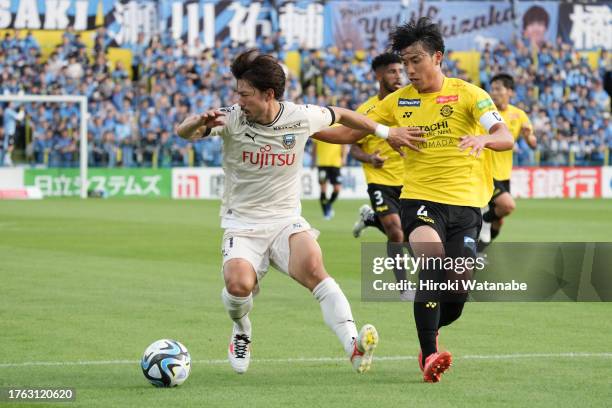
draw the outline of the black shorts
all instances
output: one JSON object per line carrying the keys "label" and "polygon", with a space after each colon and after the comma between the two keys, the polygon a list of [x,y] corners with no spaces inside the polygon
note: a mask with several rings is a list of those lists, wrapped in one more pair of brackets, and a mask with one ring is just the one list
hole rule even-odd
{"label": "black shorts", "polygon": [[377,215],[384,216],[390,214],[400,214],[400,197],[402,186],[392,186],[370,183],[367,190],[371,202],[372,208]]}
{"label": "black shorts", "polygon": [[342,178],[339,167],[325,166],[319,166],[318,171],[319,183],[322,184],[328,181],[333,185],[338,185],[342,183]]}
{"label": "black shorts", "polygon": [[491,197],[489,205],[491,205],[496,198],[500,195],[504,193],[510,193],[510,180],[495,180],[494,178],[494,191],[492,197]]}
{"label": "black shorts", "polygon": [[460,206],[438,203],[424,200],[410,199],[400,199],[402,228],[404,232],[404,236],[407,238],[413,230],[420,226],[426,225],[435,229],[443,243],[460,243],[466,247],[474,247],[475,250],[482,223],[482,218],[480,209],[475,207]]}

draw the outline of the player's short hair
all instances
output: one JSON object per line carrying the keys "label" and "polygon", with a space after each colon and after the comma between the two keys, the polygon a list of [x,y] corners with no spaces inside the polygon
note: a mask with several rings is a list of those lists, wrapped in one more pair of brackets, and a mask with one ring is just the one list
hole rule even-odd
{"label": "player's short hair", "polygon": [[500,73],[495,75],[491,78],[489,83],[492,84],[497,81],[501,82],[504,87],[508,89],[514,90],[515,84],[514,80],[512,76],[506,73]]}
{"label": "player's short hair", "polygon": [[529,25],[535,22],[542,22],[548,29],[549,25],[549,16],[547,11],[543,8],[539,6],[532,6],[527,10],[523,16],[523,30]]}
{"label": "player's short hair", "polygon": [[383,53],[375,57],[372,62],[371,65],[372,70],[375,71],[381,67],[385,67],[392,64],[397,63],[401,64],[401,58],[397,54],[388,52],[389,53]]}
{"label": "player's short hair", "polygon": [[390,34],[390,40],[393,51],[398,52],[405,48],[410,46],[416,42],[420,42],[425,50],[431,54],[433,54],[437,51],[444,53],[445,47],[443,37],[439,26],[426,17],[421,17],[416,22],[412,21],[396,27]]}
{"label": "player's short hair", "polygon": [[286,78],[285,73],[282,67],[275,58],[270,55],[260,54],[258,50],[254,49],[250,49],[238,55],[231,65],[231,71],[234,77],[238,80],[244,80],[263,93],[268,89],[273,89],[275,99],[280,100],[284,94]]}

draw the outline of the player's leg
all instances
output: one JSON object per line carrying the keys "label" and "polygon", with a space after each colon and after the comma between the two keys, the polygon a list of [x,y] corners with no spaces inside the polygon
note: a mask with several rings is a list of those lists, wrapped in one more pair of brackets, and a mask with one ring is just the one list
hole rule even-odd
{"label": "player's leg", "polygon": [[[418,288],[415,298],[414,307],[414,317],[421,350],[418,356],[420,366],[423,372],[423,378],[425,382],[436,382],[440,381],[441,376],[450,366],[452,362],[452,354],[447,351],[439,352],[438,347],[438,332],[441,314],[440,292],[436,289],[423,289]],[[408,237],[413,254],[418,254],[426,260],[443,259],[445,254],[439,232],[428,226],[420,226],[413,230]],[[426,280],[430,283],[440,283],[443,279],[443,270],[434,262],[426,262],[419,273],[419,282]]]}
{"label": "player's leg", "polygon": [[[440,292],[432,285],[442,281],[443,273],[441,261],[445,255],[443,242],[445,238],[446,221],[445,207],[441,204],[418,200],[400,200],[403,232],[407,237],[413,256],[421,258],[422,262],[414,305],[414,317],[421,350],[419,354],[419,365],[423,371],[423,377],[426,382],[436,382],[440,380],[441,374],[449,368],[452,360],[452,355],[448,352],[439,353],[437,347],[437,339],[440,316]],[[420,283],[428,283],[430,287],[421,287]]]}
{"label": "player's leg", "polygon": [[319,199],[322,211],[324,216],[328,215],[327,214],[327,206],[328,200],[326,195],[327,185],[327,178],[328,180],[327,169],[324,167],[318,167],[318,176],[320,188],[320,199]]}
{"label": "player's leg", "polygon": [[289,275],[303,286],[310,290],[315,298],[319,301],[325,322],[336,334],[347,353],[352,352],[352,343],[357,336],[357,332],[349,303],[344,294],[334,279],[327,274],[323,264],[321,250],[317,242],[309,232],[305,231],[292,234],[289,238],[289,256],[288,271]]}
{"label": "player's leg", "polygon": [[261,239],[242,236],[239,232],[228,230],[224,233],[223,248],[223,273],[225,285],[221,294],[223,304],[230,318],[233,322],[232,332],[228,349],[228,358],[233,369],[239,373],[244,373],[248,368],[250,360],[250,347],[252,331],[249,313],[253,306],[253,291],[257,284],[258,278],[255,265],[263,274],[267,268],[267,259],[261,255],[264,251],[259,248]]}
{"label": "player's leg", "polygon": [[[369,183],[367,191],[370,198],[371,207],[366,204],[362,205],[359,210],[359,215],[357,221],[354,223],[352,232],[354,237],[358,238],[366,227],[375,227],[381,231],[384,235],[385,231],[384,228],[379,218],[373,209],[376,208],[377,199],[374,195],[377,190],[379,185],[371,183]],[[377,196],[380,196],[380,201],[382,201],[382,192],[379,192]]]}
{"label": "player's leg", "polygon": [[[447,257],[470,259],[476,260],[477,254],[477,238],[479,234],[482,222],[480,210],[476,208],[464,207],[456,207],[454,206],[450,208],[450,221],[447,230],[447,237],[445,247]],[[456,321],[461,315],[469,294],[465,291],[446,291],[442,296],[439,327],[447,326]],[[473,278],[473,270],[450,271],[445,278],[450,281],[469,279]]]}
{"label": "player's leg", "polygon": [[332,167],[328,171],[328,180],[332,186],[333,190],[329,199],[326,206],[326,215],[328,219],[332,219],[334,215],[333,204],[337,199],[341,190],[341,179],[340,168]]}
{"label": "player's leg", "polygon": [[503,224],[503,218],[508,216],[515,210],[516,204],[513,198],[509,192],[505,192],[496,197],[494,210],[496,218],[491,221],[491,241],[493,241],[499,234],[501,227]]}
{"label": "player's leg", "polygon": [[378,335],[373,325],[364,325],[358,334],[348,300],[335,280],[327,274],[323,265],[321,250],[315,239],[307,231],[291,235],[290,240],[289,273],[291,277],[310,290],[315,298],[319,301],[325,323],[336,335],[350,359],[355,370],[360,373],[368,371],[371,365],[373,353],[378,341]]}
{"label": "player's leg", "polygon": [[[439,291],[433,288],[427,289],[422,289],[418,286],[414,304],[414,315],[417,332],[421,349],[421,363],[423,364],[425,360],[428,356],[437,352],[437,337],[440,317],[439,296]],[[424,259],[442,259],[444,256],[444,248],[440,237],[437,231],[432,227],[421,225],[410,232],[408,240],[413,254]],[[426,282],[431,284],[441,282],[442,272],[438,267],[435,262],[430,262],[422,267],[419,273],[419,284]]]}
{"label": "player's leg", "polygon": [[234,322],[239,332],[250,334],[251,330],[251,325],[248,316],[253,304],[252,295],[253,290],[257,282],[257,277],[254,269],[250,262],[245,259],[236,258],[230,260],[224,264],[223,271],[225,286],[222,291],[222,300],[230,317]]}
{"label": "player's leg", "polygon": [[483,214],[482,219],[483,223],[479,239],[479,252],[483,250],[499,233],[502,224],[501,220],[512,213],[515,208],[515,203],[510,193],[510,180],[494,180],[494,192],[489,204],[489,209]]}
{"label": "player's leg", "polygon": [[[378,216],[387,236],[387,257],[394,258],[399,255],[401,257],[404,253],[403,249],[404,239],[404,234],[401,225],[401,220],[398,213],[390,212],[382,216]],[[401,282],[407,280],[406,270],[402,268],[394,268],[394,275],[397,282]],[[402,291],[399,293],[403,300],[414,300],[413,295],[415,294]]]}
{"label": "player's leg", "polygon": [[[389,213],[388,209],[389,207],[385,203],[386,199],[385,194],[386,190],[390,188],[392,192],[394,187],[391,187],[373,183],[369,183],[367,191],[371,202],[371,207],[366,205],[361,206],[359,212],[359,217],[353,227],[353,234],[355,238],[358,238],[363,230],[367,227],[375,227],[380,230],[383,234],[388,235],[380,219],[381,215]],[[399,192],[395,200],[399,202]],[[399,187],[399,191],[401,192],[401,187]]]}
{"label": "player's leg", "polygon": [[[383,206],[377,206],[377,216],[380,220],[387,238],[387,253],[388,257],[394,258],[398,255],[403,256],[404,252],[403,243],[404,245],[404,235],[400,215],[400,202],[399,198],[401,193],[401,187],[397,186],[381,186],[383,201]],[[402,268],[395,268],[394,273],[397,283],[406,280],[406,271]],[[414,300],[414,293],[410,293],[403,291],[399,295],[405,300]]]}
{"label": "player's leg", "polygon": [[355,368],[359,372],[366,372],[371,364],[372,354],[378,340],[378,336],[373,326],[367,324],[358,334],[348,300],[335,280],[328,275],[323,264],[321,250],[315,238],[316,234],[304,220],[303,223],[293,223],[282,231],[275,240],[271,248],[271,259],[280,270],[288,273],[292,278],[311,291],[313,295],[320,305],[324,321],[337,336]]}
{"label": "player's leg", "polygon": [[357,238],[359,237],[364,229],[371,226],[375,227],[385,234],[384,228],[379,218],[369,205],[365,204],[359,208],[359,213],[358,218],[355,222],[353,226],[352,232],[354,237]]}

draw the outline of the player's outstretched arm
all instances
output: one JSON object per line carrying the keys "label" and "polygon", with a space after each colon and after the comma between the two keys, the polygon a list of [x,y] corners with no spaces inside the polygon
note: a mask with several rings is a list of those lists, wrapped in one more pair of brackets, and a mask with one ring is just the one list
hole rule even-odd
{"label": "player's outstretched arm", "polygon": [[511,150],[514,145],[514,140],[507,126],[503,123],[498,123],[491,127],[489,134],[482,136],[467,135],[460,138],[460,141],[458,146],[461,151],[471,148],[469,154],[478,157],[482,151],[486,148],[497,151]]}
{"label": "player's outstretched arm", "polygon": [[352,128],[345,126],[335,126],[326,128],[312,135],[313,138],[324,142],[338,144],[351,144],[359,140],[365,136],[369,133],[368,131],[352,129]]}
{"label": "player's outstretched arm", "polygon": [[219,126],[223,126],[225,123],[225,113],[218,110],[210,110],[204,113],[189,116],[176,128],[176,132],[182,139],[194,140],[208,136],[209,129]]}
{"label": "player's outstretched arm", "polygon": [[314,134],[313,138],[330,143],[343,144],[352,144],[359,140],[368,134],[373,134],[378,137],[386,139],[390,146],[399,152],[402,156],[401,147],[405,146],[417,151],[416,143],[427,141],[421,137],[425,132],[417,128],[390,128],[380,124],[365,116],[350,110],[338,107],[330,107],[333,111],[336,117],[336,122],[345,126],[324,129]]}

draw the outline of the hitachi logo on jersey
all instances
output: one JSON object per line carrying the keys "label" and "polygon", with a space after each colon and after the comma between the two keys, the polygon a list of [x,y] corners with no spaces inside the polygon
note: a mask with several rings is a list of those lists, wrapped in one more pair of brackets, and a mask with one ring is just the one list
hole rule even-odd
{"label": "hitachi logo on jersey", "polygon": [[398,106],[403,106],[420,107],[421,103],[421,99],[414,99],[398,98]]}
{"label": "hitachi logo on jersey", "polygon": [[292,166],[295,162],[296,153],[271,153],[271,145],[267,145],[260,148],[259,152],[243,151],[242,154],[242,162],[258,166],[258,168],[277,166],[279,167],[284,166]]}
{"label": "hitachi logo on jersey", "polygon": [[415,126],[426,132],[430,132],[435,131],[441,129],[446,129],[449,127],[448,122],[447,120],[430,125],[420,126]]}

